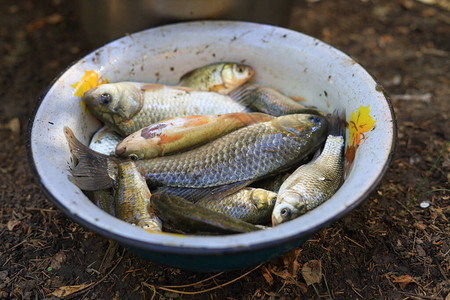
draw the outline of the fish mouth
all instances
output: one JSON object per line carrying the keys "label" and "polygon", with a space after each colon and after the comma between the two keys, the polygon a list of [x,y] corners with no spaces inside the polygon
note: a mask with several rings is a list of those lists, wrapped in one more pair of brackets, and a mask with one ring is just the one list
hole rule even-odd
{"label": "fish mouth", "polygon": [[82,99],[83,97],[83,100],[87,103],[92,103],[92,101],[95,101],[95,95],[94,97],[93,92],[97,90],[97,87],[94,87],[88,90],[84,93]]}
{"label": "fish mouth", "polygon": [[274,227],[282,223],[282,220],[278,219],[275,215],[272,215],[272,227]]}
{"label": "fish mouth", "polygon": [[[116,155],[121,156],[126,152],[126,146],[122,146],[123,145],[118,144],[115,151],[116,153]],[[119,147],[119,145],[121,146]]]}

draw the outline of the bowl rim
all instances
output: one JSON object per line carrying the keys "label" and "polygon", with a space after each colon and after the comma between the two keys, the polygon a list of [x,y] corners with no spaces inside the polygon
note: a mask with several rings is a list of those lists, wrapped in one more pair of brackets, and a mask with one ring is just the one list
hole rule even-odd
{"label": "bowl rim", "polygon": [[32,150],[32,133],[36,115],[43,101],[56,82],[71,68],[80,61],[108,45],[116,42],[126,37],[121,37],[99,47],[86,54],[82,57],[75,60],[59,73],[44,90],[38,99],[28,120],[25,143],[29,165],[35,179],[46,196],[49,199],[65,214],[74,221],[91,230],[105,237],[113,239],[124,245],[129,245],[135,248],[156,252],[163,254],[173,254],[191,256],[206,255],[213,256],[250,252],[257,250],[263,250],[279,246],[295,240],[299,240],[303,237],[309,235],[341,218],[363,202],[375,189],[379,184],[387,171],[394,155],[397,144],[397,121],[393,106],[389,97],[385,90],[372,74],[362,65],[356,60],[345,52],[323,41],[309,35],[287,28],[266,24],[242,21],[195,21],[172,24],[149,28],[135,33],[139,33],[169,26],[184,26],[192,24],[200,23],[204,25],[219,23],[223,25],[239,25],[252,24],[261,25],[273,28],[280,28],[298,34],[298,33],[314,39],[340,52],[355,61],[371,78],[376,84],[376,90],[382,93],[389,109],[390,116],[392,120],[392,138],[391,145],[388,156],[378,176],[373,180],[373,184],[349,205],[339,212],[328,219],[326,219],[307,229],[285,237],[268,241],[256,242],[240,247],[231,247],[226,244],[222,247],[213,247],[215,248],[185,246],[150,243],[112,232],[84,219],[71,211],[61,203],[43,183],[42,178],[37,169]]}

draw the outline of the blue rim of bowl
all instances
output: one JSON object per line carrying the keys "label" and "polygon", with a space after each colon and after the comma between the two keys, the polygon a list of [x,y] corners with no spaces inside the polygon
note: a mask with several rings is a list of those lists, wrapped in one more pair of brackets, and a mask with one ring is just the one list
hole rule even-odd
{"label": "blue rim of bowl", "polygon": [[[188,256],[217,256],[227,254],[240,254],[248,252],[260,251],[276,247],[312,234],[339,219],[358,206],[369,196],[380,183],[388,169],[394,155],[397,143],[397,121],[393,107],[390,98],[382,86],[368,70],[351,56],[339,49],[320,40],[319,41],[341,52],[355,61],[373,79],[376,84],[375,89],[383,94],[389,108],[392,120],[392,145],[389,151],[389,155],[381,171],[370,188],[366,191],[357,199],[339,213],[315,226],[309,229],[290,236],[272,241],[257,243],[248,246],[231,248],[230,247],[218,248],[207,248],[183,247],[153,244],[118,235],[113,233],[85,220],[77,215],[70,212],[46,187],[42,182],[41,177],[36,167],[31,147],[31,139],[34,121],[41,104],[49,91],[58,79],[74,65],[85,57],[91,55],[108,44],[106,44],[94,50],[73,62],[61,72],[53,80],[47,87],[37,101],[27,124],[26,141],[25,145],[29,164],[35,179],[46,196],[65,214],[74,221],[91,230],[105,237],[113,239],[122,244],[147,251],[155,252],[163,254],[170,254]],[[176,25],[198,23],[209,23],[222,22],[252,24],[259,24],[252,22],[230,21],[196,21],[192,22],[180,23]],[[296,31],[288,28],[278,27],[289,30]],[[260,24],[263,25],[277,27],[272,25],[264,24]],[[122,37],[110,42],[121,39]]]}

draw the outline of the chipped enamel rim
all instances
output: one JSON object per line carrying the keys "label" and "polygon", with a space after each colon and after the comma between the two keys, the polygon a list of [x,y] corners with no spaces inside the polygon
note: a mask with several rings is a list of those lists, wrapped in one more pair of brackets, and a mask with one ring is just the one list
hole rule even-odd
{"label": "chipped enamel rim", "polygon": [[[29,160],[35,176],[47,196],[65,213],[75,221],[100,234],[129,246],[152,252],[199,256],[249,252],[276,247],[307,236],[346,214],[363,201],[377,185],[385,173],[392,158],[396,137],[396,121],[391,103],[381,87],[367,71],[352,58],[329,45],[309,36],[287,29],[255,23],[226,21],[203,21],[175,24],[142,31],[114,41],[96,50],[75,63],[59,76],[40,99],[31,117],[27,134],[27,145]],[[101,125],[88,113],[84,113],[71,85],[80,80],[86,70],[93,70],[111,82],[128,80],[175,84],[180,76],[191,69],[217,61],[242,61],[255,68],[255,76],[253,80],[261,84],[276,87],[291,96],[303,97],[306,104],[312,104],[323,110],[330,112],[337,108],[345,108],[348,121],[352,111],[356,112],[360,106],[370,105],[371,115],[377,122],[374,129],[369,132],[357,151],[355,159],[345,182],[333,197],[317,208],[301,217],[268,230],[249,233],[214,237],[198,236],[180,236],[164,234],[150,234],[136,227],[112,217],[98,208],[75,186],[67,179],[68,169],[73,162],[63,133],[63,126],[69,126],[84,144]]]}

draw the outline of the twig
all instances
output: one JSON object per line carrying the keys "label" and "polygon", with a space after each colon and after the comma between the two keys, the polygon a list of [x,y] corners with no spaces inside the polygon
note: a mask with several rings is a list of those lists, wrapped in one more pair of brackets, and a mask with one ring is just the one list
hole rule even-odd
{"label": "twig", "polygon": [[443,300],[443,298],[441,297],[432,296],[420,295],[407,292],[401,291],[399,291],[399,292],[409,296],[415,297],[423,299],[428,299],[439,300]]}
{"label": "twig", "polygon": [[350,241],[363,249],[364,249],[366,248],[355,241],[350,238],[346,236],[343,236]]}
{"label": "twig", "polygon": [[124,248],[122,252],[122,253],[117,262],[110,270],[105,276],[95,283],[91,285],[90,285],[84,289],[76,292],[68,297],[66,298],[69,299],[75,297],[87,292],[102,282],[106,280],[118,266],[121,262],[124,256],[126,250]]}
{"label": "twig", "polygon": [[402,100],[406,101],[415,100],[422,101],[426,103],[430,103],[432,96],[432,94],[430,93],[426,93],[424,94],[420,94],[416,95],[412,94],[397,94],[391,95],[391,98],[395,100]]}
{"label": "twig", "polygon": [[193,292],[188,291],[184,291],[171,289],[164,286],[156,286],[149,284],[145,282],[142,282],[142,284],[152,289],[154,289],[154,288],[163,290],[180,294],[192,295],[199,294],[212,291],[213,290],[224,287],[246,276],[260,267],[261,267],[262,263],[256,267],[240,276],[223,284],[210,288],[198,291],[191,291]]}
{"label": "twig", "polygon": [[220,272],[210,277],[199,281],[194,283],[182,285],[177,285],[165,286],[163,287],[170,288],[182,288],[192,286],[194,286],[209,280],[213,279],[218,276],[222,275],[225,272]]}

